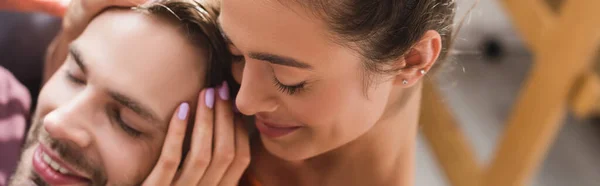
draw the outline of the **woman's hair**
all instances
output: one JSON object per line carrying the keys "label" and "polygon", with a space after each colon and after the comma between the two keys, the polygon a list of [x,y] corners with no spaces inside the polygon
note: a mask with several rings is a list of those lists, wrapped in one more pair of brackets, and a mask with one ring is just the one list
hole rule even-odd
{"label": "woman's hair", "polygon": [[455,11],[455,0],[293,0],[297,3],[310,10],[325,21],[333,35],[336,42],[346,46],[353,46],[362,56],[365,60],[364,66],[371,72],[380,73],[396,72],[402,68],[389,68],[393,62],[407,53],[424,34],[427,30],[436,30],[442,37],[442,49],[439,60],[444,60],[451,44]]}
{"label": "woman's hair", "polygon": [[220,84],[230,72],[230,68],[231,56],[223,39],[217,25],[217,20],[219,13],[219,8],[218,3],[210,0],[160,0],[152,3],[139,6],[134,9],[147,12],[152,15],[156,15],[161,18],[165,18],[177,25],[181,26],[183,35],[185,34],[189,41],[196,46],[206,50],[209,57],[207,67],[205,87],[214,87]]}

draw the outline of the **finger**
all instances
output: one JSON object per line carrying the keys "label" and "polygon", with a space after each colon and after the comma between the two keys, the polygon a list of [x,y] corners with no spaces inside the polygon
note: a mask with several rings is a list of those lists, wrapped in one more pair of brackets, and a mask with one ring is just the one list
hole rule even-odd
{"label": "finger", "polygon": [[224,82],[218,89],[218,98],[215,107],[215,122],[214,149],[211,162],[206,173],[200,182],[200,186],[214,186],[218,185],[224,174],[232,162],[235,156],[235,146],[233,120],[233,116],[231,104],[229,97],[228,85]]}
{"label": "finger", "polygon": [[62,16],[66,10],[68,5],[68,0],[2,0],[0,3],[0,9],[7,9],[12,11],[27,12],[43,12],[48,13],[55,16]]}
{"label": "finger", "polygon": [[48,14],[56,16],[61,17],[64,15],[71,0],[34,0],[33,3],[37,4],[37,11],[48,13]]}
{"label": "finger", "polygon": [[145,0],[73,0],[70,4],[66,14],[63,20],[63,29],[67,34],[68,40],[72,40],[79,36],[83,32],[85,28],[93,17],[94,17],[104,9],[108,7],[114,6],[125,7],[131,7],[139,5],[147,1]]}
{"label": "finger", "polygon": [[248,133],[245,128],[241,117],[236,117],[234,126],[235,128],[235,156],[234,160],[228,169],[221,181],[219,186],[234,186],[238,185],[240,179],[250,163],[251,159],[250,150],[250,145]]}
{"label": "finger", "polygon": [[60,67],[64,62],[66,58],[60,59],[57,54],[63,53],[66,54],[68,53],[68,44],[62,35],[62,31],[58,33],[58,34],[53,40],[50,44],[46,51],[44,62],[43,81],[41,82],[45,83]]}
{"label": "finger", "polygon": [[204,174],[210,162],[212,154],[213,135],[214,121],[213,117],[214,111],[213,112],[215,93],[214,88],[208,88],[200,93],[195,119],[195,124],[193,130],[190,150],[184,162],[182,169],[181,174],[174,184],[183,186],[194,185],[198,183]]}
{"label": "finger", "polygon": [[152,171],[145,181],[143,185],[170,185],[176,173],[181,160],[183,142],[185,135],[188,117],[189,107],[188,103],[182,103],[172,117],[162,149],[159,159]]}
{"label": "finger", "polygon": [[[66,59],[69,43],[80,35],[93,17],[104,9],[111,6],[121,6],[125,7],[138,5],[148,0],[71,0],[64,17],[62,21],[62,30],[57,37],[57,42],[51,51],[49,50],[47,54],[52,63],[61,63]],[[45,0],[38,0],[43,1]]]}

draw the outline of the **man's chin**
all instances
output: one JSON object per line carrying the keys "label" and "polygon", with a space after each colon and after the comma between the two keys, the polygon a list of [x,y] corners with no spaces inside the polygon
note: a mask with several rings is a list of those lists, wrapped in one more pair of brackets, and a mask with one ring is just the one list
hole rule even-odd
{"label": "man's chin", "polygon": [[30,143],[23,151],[20,158],[18,166],[9,183],[10,186],[42,186],[47,185],[39,177],[35,172],[33,168],[32,161],[33,155],[36,147],[38,143]]}
{"label": "man's chin", "polygon": [[35,181],[27,179],[27,180],[20,181],[16,182],[18,181],[14,181],[8,184],[11,186],[45,186],[45,185],[37,183]]}
{"label": "man's chin", "polygon": [[37,108],[33,116],[31,126],[28,132],[26,140],[22,150],[20,159],[15,172],[10,179],[9,186],[45,186],[50,184],[45,183],[41,178],[35,171],[33,165],[33,159],[36,149],[39,145],[40,133],[42,125],[41,121],[43,120],[39,113]]}
{"label": "man's chin", "polygon": [[27,177],[22,179],[21,178],[13,179],[9,184],[9,186],[50,186],[50,185],[43,181],[38,175],[33,172],[31,173],[31,177]]}

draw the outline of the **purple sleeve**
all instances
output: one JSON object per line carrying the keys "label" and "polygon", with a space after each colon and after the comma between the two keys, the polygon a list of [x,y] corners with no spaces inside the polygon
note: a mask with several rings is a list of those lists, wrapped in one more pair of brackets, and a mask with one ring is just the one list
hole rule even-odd
{"label": "purple sleeve", "polygon": [[30,95],[27,89],[7,70],[0,66],[0,185],[6,185],[9,177],[16,167],[23,141],[25,136],[26,124],[28,120],[31,101]]}

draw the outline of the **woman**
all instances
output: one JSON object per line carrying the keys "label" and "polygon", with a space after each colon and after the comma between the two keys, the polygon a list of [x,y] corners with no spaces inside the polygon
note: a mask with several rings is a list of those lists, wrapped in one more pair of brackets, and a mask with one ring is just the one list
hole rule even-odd
{"label": "woman", "polygon": [[[256,185],[412,185],[415,143],[417,131],[422,78],[436,67],[444,57],[449,46],[455,7],[454,0],[383,0],[377,1],[343,0],[332,1],[320,0],[301,1],[297,0],[259,0],[253,1],[223,0],[219,20],[224,34],[231,43],[230,50],[237,57],[232,69],[235,79],[240,85],[236,100],[237,107],[242,114],[256,116],[255,124],[260,133],[252,142],[252,161],[244,178]],[[129,0],[79,0],[71,4],[64,22],[65,33],[62,38],[67,41],[78,36],[90,19],[100,10],[109,6],[132,6],[136,3]],[[222,183],[238,179],[227,172],[242,166],[230,166],[226,171],[198,173],[201,179],[220,179]],[[212,159],[209,164],[230,165]],[[235,156],[229,159],[239,159],[242,163],[245,157]],[[59,51],[54,57],[64,58],[64,54]],[[226,115],[231,113],[217,112],[216,115]],[[170,152],[163,152],[163,156],[168,156]],[[199,182],[188,182],[188,186]]]}
{"label": "woman", "polygon": [[449,45],[455,3],[451,0],[383,0],[377,1],[343,0],[330,1],[320,0],[289,0],[267,1],[222,0],[220,20],[221,30],[230,42],[230,49],[239,61],[234,61],[233,72],[235,79],[241,84],[235,103],[242,114],[255,116],[260,136],[252,146],[252,161],[247,173],[263,185],[412,185],[414,155],[418,121],[422,79],[426,73],[432,70],[439,56],[444,54]]}

